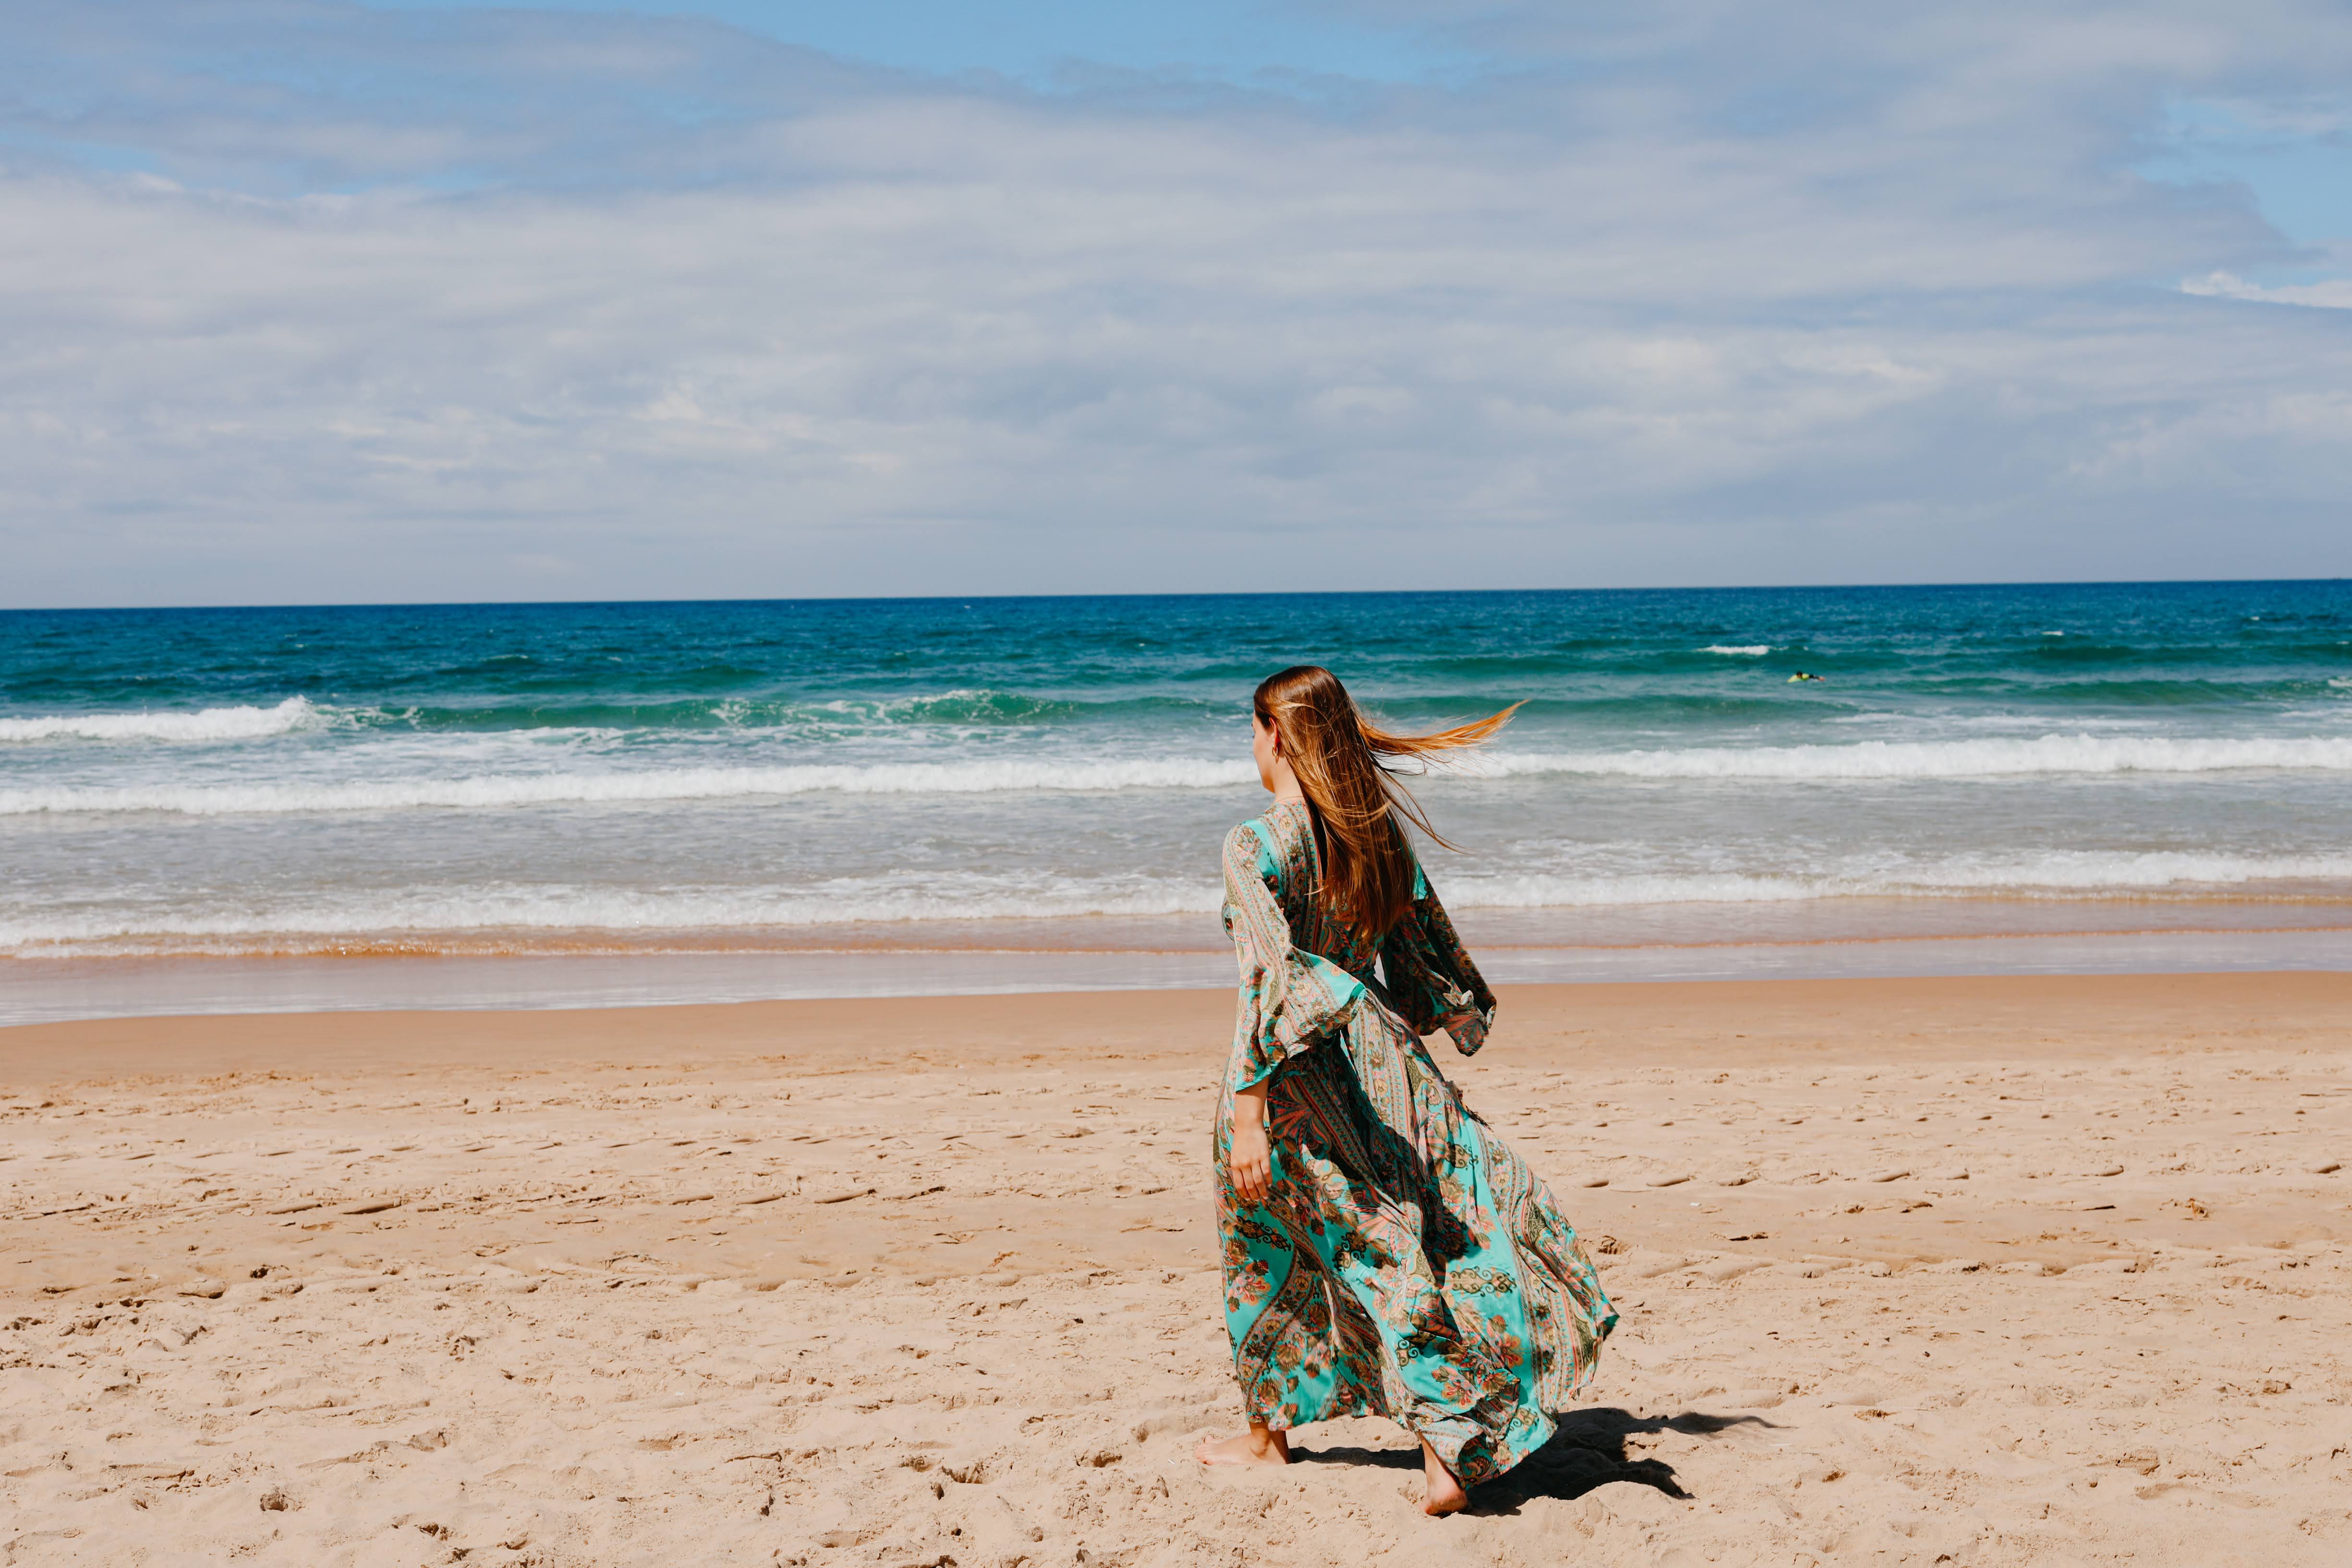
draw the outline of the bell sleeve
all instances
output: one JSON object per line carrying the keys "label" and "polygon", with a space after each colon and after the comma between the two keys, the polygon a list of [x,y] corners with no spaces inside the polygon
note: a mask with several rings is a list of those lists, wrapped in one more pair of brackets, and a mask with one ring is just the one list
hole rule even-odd
{"label": "bell sleeve", "polygon": [[1496,1004],[1423,872],[1416,864],[1414,903],[1384,941],[1381,960],[1382,981],[1396,1011],[1419,1035],[1434,1033],[1447,1017],[1467,1013],[1469,1018],[1447,1028],[1459,1053],[1473,1056],[1484,1043]]}
{"label": "bell sleeve", "polygon": [[1281,870],[1273,851],[1254,824],[1244,824],[1229,834],[1223,853],[1224,925],[1235,946],[1240,975],[1235,1029],[1226,1076],[1228,1089],[1245,1089],[1269,1078],[1289,1059],[1344,1026],[1364,987],[1352,974],[1319,956],[1296,950],[1277,892]]}

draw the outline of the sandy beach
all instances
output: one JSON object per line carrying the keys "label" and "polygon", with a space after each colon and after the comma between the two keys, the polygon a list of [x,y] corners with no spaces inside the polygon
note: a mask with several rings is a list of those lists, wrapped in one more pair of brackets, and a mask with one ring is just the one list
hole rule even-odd
{"label": "sandy beach", "polygon": [[1211,992],[781,1003],[568,1013],[355,1014],[83,1022],[0,1030],[0,1563],[829,1563],[888,1565],[1294,1563],[2322,1563],[2352,1561],[2352,975],[2305,973],[1538,986],[1507,989],[1489,1050],[1448,1070],[1551,1183],[1604,1264],[1625,1321],[1554,1445],[1448,1521],[1422,1519],[1410,1440],[1382,1422],[1305,1428],[1290,1470],[1202,1474],[1189,1456],[1195,1433],[1234,1424],[1203,1152],[1231,998]]}

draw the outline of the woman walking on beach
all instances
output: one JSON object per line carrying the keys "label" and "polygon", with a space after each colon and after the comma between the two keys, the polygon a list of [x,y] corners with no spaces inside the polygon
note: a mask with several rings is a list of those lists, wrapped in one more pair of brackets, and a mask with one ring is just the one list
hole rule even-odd
{"label": "woman walking on beach", "polygon": [[1617,1320],[1594,1269],[1542,1182],[1462,1101],[1419,1039],[1442,1026],[1465,1057],[1482,1046],[1495,1005],[1402,831],[1406,819],[1443,843],[1380,759],[1456,752],[1485,743],[1512,711],[1433,735],[1390,735],[1367,721],[1329,670],[1301,665],[1266,679],[1254,694],[1255,758],[1273,805],[1225,840],[1223,918],[1241,963],[1238,1017],[1214,1131],[1226,1317],[1250,1429],[1199,1449],[1202,1463],[1288,1463],[1287,1428],[1360,1413],[1390,1415],[1420,1439],[1432,1515],[1463,1509],[1468,1486],[1503,1474],[1546,1442]]}

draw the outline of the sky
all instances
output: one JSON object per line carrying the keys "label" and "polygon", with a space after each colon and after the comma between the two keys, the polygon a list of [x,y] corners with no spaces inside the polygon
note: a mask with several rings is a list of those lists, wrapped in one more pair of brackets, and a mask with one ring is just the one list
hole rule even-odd
{"label": "sky", "polygon": [[0,606],[2352,575],[2352,11],[2336,1],[1734,5],[1726,0],[1198,0],[1187,5],[650,0],[635,7],[429,0],[0,0]]}

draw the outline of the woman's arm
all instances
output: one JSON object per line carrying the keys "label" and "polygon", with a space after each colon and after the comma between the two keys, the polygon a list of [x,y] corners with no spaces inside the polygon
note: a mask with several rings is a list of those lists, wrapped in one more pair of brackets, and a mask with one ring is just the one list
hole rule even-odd
{"label": "woman's arm", "polygon": [[1226,1174],[1241,1202],[1263,1202],[1271,1192],[1274,1173],[1266,1106],[1268,1083],[1291,1058],[1309,1048],[1342,1024],[1363,988],[1355,977],[1323,959],[1297,951],[1275,889],[1279,879],[1271,850],[1254,827],[1244,825],[1229,835],[1224,852],[1225,923],[1235,944],[1240,973],[1235,1034],[1225,1073],[1232,1106]]}
{"label": "woman's arm", "polygon": [[1294,948],[1288,924],[1271,884],[1276,874],[1270,850],[1246,824],[1230,834],[1224,850],[1225,923],[1237,951],[1239,987],[1235,1033],[1227,1066],[1226,1087],[1237,1094],[1262,1082],[1341,1023],[1363,987],[1343,969]]}
{"label": "woman's arm", "polygon": [[1265,883],[1256,834],[1245,826],[1235,829],[1227,840],[1223,860],[1226,924],[1236,946],[1241,983],[1234,1044],[1226,1071],[1234,1107],[1227,1154],[1227,1174],[1236,1196],[1247,1203],[1262,1202],[1272,1187],[1272,1161],[1265,1111],[1267,1080],[1286,1055],[1273,1037],[1276,1033],[1268,1014],[1280,1015],[1284,969],[1289,946],[1287,924]]}

